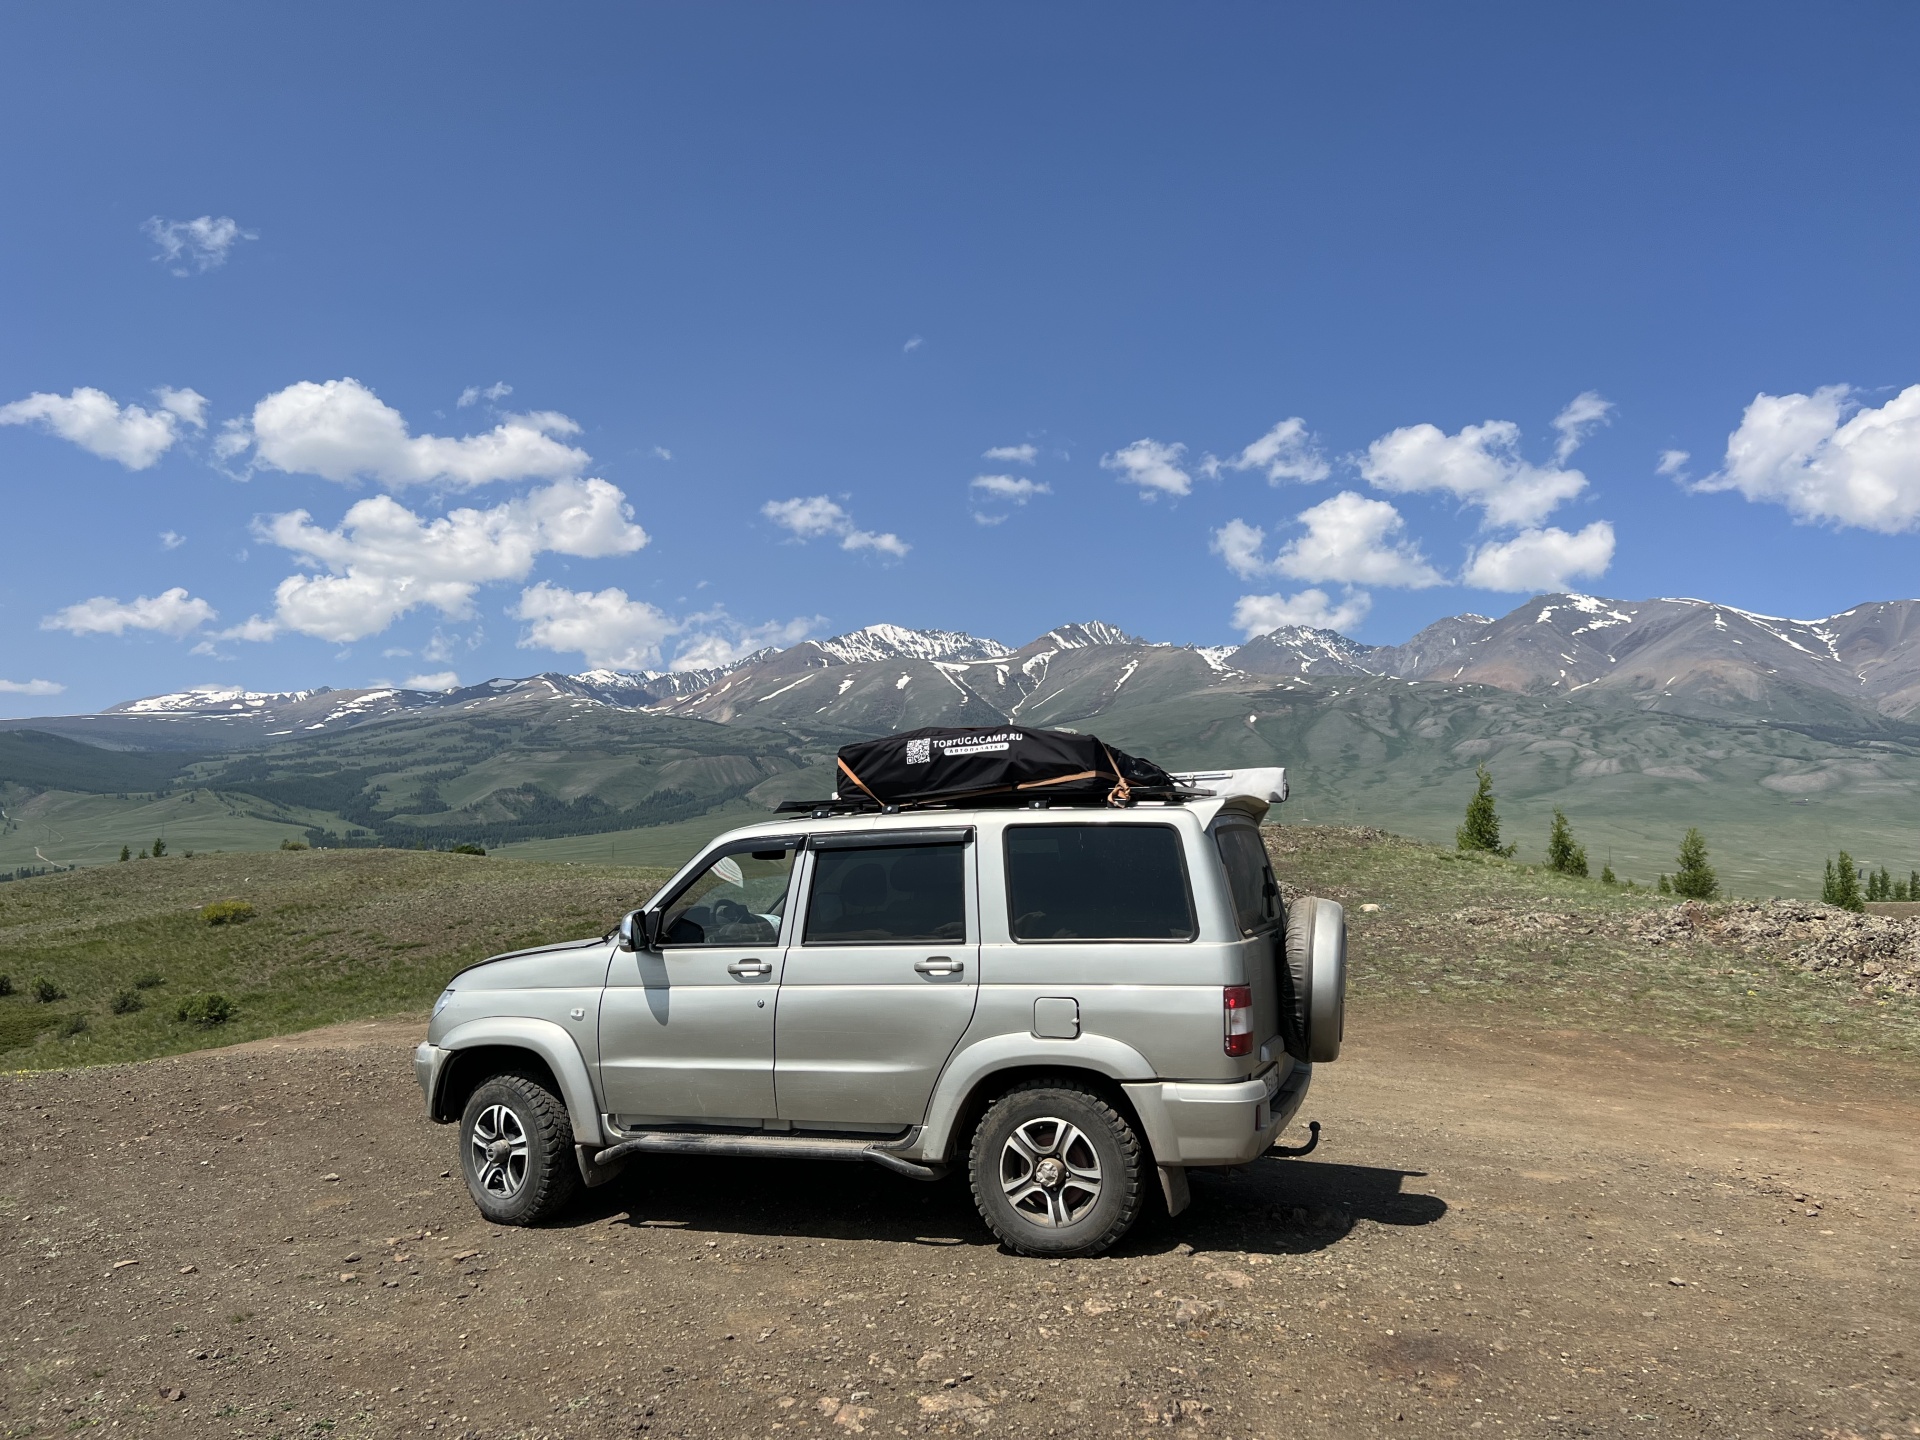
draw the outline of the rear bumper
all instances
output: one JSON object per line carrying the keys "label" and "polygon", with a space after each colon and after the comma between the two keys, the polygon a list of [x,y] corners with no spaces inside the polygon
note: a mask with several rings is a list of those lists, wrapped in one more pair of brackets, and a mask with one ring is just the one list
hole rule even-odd
{"label": "rear bumper", "polygon": [[415,1048],[413,1066],[416,1078],[421,1087],[429,1119],[439,1120],[437,1101],[440,1083],[446,1062],[452,1057],[452,1051],[423,1042]]}
{"label": "rear bumper", "polygon": [[1274,1066],[1263,1075],[1243,1082],[1213,1083],[1163,1081],[1127,1083],[1123,1087],[1140,1117],[1157,1165],[1224,1166],[1248,1163],[1265,1152],[1300,1109],[1312,1080],[1312,1065],[1299,1062]]}

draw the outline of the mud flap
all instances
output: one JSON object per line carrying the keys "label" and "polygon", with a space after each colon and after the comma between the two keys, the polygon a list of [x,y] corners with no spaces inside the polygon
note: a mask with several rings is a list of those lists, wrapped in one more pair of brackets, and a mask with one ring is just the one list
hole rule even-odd
{"label": "mud flap", "polygon": [[584,1184],[589,1188],[596,1188],[617,1178],[627,1167],[627,1161],[619,1160],[612,1164],[604,1166],[596,1163],[595,1156],[600,1147],[595,1145],[575,1144],[577,1162]]}
{"label": "mud flap", "polygon": [[1190,1204],[1191,1198],[1186,1167],[1174,1165],[1161,1165],[1157,1168],[1168,1217],[1180,1215]]}

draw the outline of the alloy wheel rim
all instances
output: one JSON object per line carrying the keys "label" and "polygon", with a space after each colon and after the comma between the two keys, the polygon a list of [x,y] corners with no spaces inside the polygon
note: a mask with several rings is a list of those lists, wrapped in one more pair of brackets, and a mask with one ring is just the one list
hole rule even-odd
{"label": "alloy wheel rim", "polygon": [[508,1199],[525,1185],[530,1161],[529,1143],[525,1129],[517,1115],[506,1105],[496,1104],[485,1108],[476,1119],[469,1140],[476,1182],[483,1191],[498,1199]]}
{"label": "alloy wheel rim", "polygon": [[1072,1123],[1056,1117],[1043,1117],[1018,1124],[1004,1143],[998,1172],[1004,1195],[1014,1210],[1031,1223],[1051,1229],[1076,1224],[1097,1204],[1103,1190],[1103,1175],[1097,1151],[1089,1137]]}

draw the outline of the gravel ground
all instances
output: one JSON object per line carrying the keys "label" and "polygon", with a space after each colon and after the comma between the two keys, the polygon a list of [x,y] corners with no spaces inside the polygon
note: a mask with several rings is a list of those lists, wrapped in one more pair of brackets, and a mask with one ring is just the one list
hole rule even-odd
{"label": "gravel ground", "polygon": [[590,1196],[567,1225],[513,1232],[481,1222],[452,1169],[454,1133],[423,1121],[406,1057],[416,1026],[359,1026],[127,1066],[9,1077],[0,1082],[8,1145],[0,1186],[0,1433],[59,1435],[94,1426],[140,1436],[413,1436],[1109,1435],[1170,1429],[1191,1435],[1920,1436],[1920,1106],[1884,1072],[1843,1060],[1775,1062],[1758,1048],[1707,1053],[1642,1042],[1619,1048],[1571,1033],[1452,1033],[1356,1014],[1347,1058],[1322,1071],[1304,1114],[1327,1126],[1316,1155],[1198,1179],[1191,1212],[1141,1229],[1112,1257],[1053,1263],[1015,1258],[990,1244],[959,1181],[921,1186],[869,1167],[727,1161],[652,1163]]}

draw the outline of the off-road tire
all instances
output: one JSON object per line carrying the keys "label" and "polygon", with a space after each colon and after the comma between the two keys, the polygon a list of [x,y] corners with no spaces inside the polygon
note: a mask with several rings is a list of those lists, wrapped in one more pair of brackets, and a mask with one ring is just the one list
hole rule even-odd
{"label": "off-road tire", "polygon": [[[1146,1198],[1147,1169],[1140,1141],[1129,1121],[1094,1089],[1064,1080],[1035,1080],[1017,1085],[992,1103],[974,1131],[969,1156],[970,1183],[976,1206],[986,1224],[1011,1250],[1024,1255],[1052,1258],[1101,1254],[1119,1241],[1139,1218]],[[1025,1141],[1038,1136],[1044,1158],[1060,1145],[1045,1146],[1050,1126],[1070,1127],[1085,1144],[1071,1141],[1060,1202],[1029,1193],[1022,1206],[1021,1169],[1035,1149]],[[1085,1185],[1087,1150],[1097,1157],[1098,1192],[1076,1208],[1074,1184]],[[1037,1218],[1042,1209],[1054,1223]]]}
{"label": "off-road tire", "polygon": [[[566,1210],[583,1186],[574,1153],[572,1128],[565,1103],[541,1081],[522,1073],[496,1074],[477,1087],[464,1108],[459,1128],[462,1170],[475,1205],[488,1220],[502,1225],[531,1226],[550,1220]],[[488,1136],[504,1133],[524,1157],[524,1166],[506,1177],[494,1172],[483,1183],[483,1172],[489,1170],[483,1150],[476,1143],[476,1128],[485,1123]],[[511,1117],[512,1124],[503,1126],[502,1117]]]}

